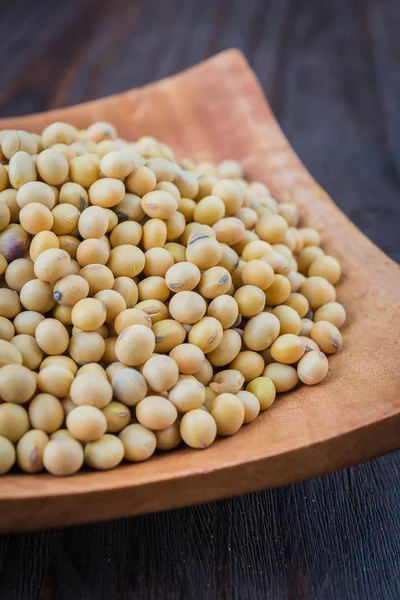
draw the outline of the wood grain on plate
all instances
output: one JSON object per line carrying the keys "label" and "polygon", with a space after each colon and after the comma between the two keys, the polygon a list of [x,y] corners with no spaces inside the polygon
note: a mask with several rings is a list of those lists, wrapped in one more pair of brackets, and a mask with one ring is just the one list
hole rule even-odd
{"label": "wood grain on plate", "polygon": [[344,275],[338,289],[338,299],[346,306],[348,325],[344,332],[344,349],[330,360],[331,370],[324,383],[314,388],[304,386],[289,394],[280,396],[270,409],[232,438],[221,440],[205,451],[197,452],[187,449],[156,457],[146,463],[122,466],[107,473],[83,472],[67,479],[56,479],[47,475],[9,475],[2,478],[0,489],[0,528],[11,530],[70,524],[155,511],[243,493],[311,477],[375,457],[400,447],[400,396],[400,377],[398,343],[400,320],[398,301],[400,294],[400,269],[352,225],[307,172],[286,141],[263,96],[259,85],[241,53],[231,49],[181,74],[143,88],[78,106],[31,116],[1,120],[0,128],[17,127],[39,132],[50,121],[67,120],[82,128],[93,120],[111,120],[125,137],[134,139],[142,135],[156,135],[173,146],[179,156],[216,160],[228,157],[240,160],[250,178],[265,182],[279,200],[299,203],[305,223],[318,228],[322,235],[325,249],[341,261]]}

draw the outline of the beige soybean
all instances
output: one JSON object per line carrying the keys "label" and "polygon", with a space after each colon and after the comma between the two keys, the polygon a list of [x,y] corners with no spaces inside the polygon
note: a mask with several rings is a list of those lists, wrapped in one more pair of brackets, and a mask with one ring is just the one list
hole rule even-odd
{"label": "beige soybean", "polygon": [[248,391],[242,390],[237,393],[236,397],[240,399],[243,404],[245,414],[243,422],[245,424],[252,422],[258,415],[260,411],[260,403],[257,397],[252,393]]}
{"label": "beige soybean", "polygon": [[223,202],[225,206],[225,212],[227,216],[234,215],[242,207],[244,200],[244,195],[242,190],[237,183],[228,179],[221,179],[212,187],[212,195],[220,198]]}
{"label": "beige soybean", "polygon": [[232,435],[238,431],[244,422],[245,412],[243,402],[236,395],[225,393],[216,397],[213,402],[211,410],[211,414],[215,421],[217,426],[217,431],[219,435],[224,436]]}
{"label": "beige soybean", "polygon": [[177,447],[181,443],[182,439],[180,432],[180,425],[176,422],[166,428],[161,430],[154,431],[156,437],[157,449],[164,451],[171,450]]}
{"label": "beige soybean", "polygon": [[30,257],[32,261],[36,260],[40,254],[46,250],[53,248],[57,249],[60,247],[58,238],[57,238],[56,234],[50,231],[41,231],[35,235],[30,244],[29,251]]}
{"label": "beige soybean", "polygon": [[0,396],[4,402],[13,402],[17,404],[23,404],[29,400],[34,395],[37,384],[37,375],[26,367],[20,364],[5,364],[0,371]]}
{"label": "beige soybean", "polygon": [[139,300],[141,302],[146,300],[150,300],[154,299],[159,301],[164,302],[169,298],[170,292],[169,288],[167,286],[163,277],[155,276],[151,276],[146,278],[139,282],[138,286]]}
{"label": "beige soybean", "polygon": [[87,443],[84,450],[85,462],[88,466],[98,470],[108,470],[116,467],[121,462],[124,457],[125,451],[122,441],[116,436],[108,434],[104,434],[97,440]]}
{"label": "beige soybean", "polygon": [[53,208],[52,212],[53,220],[52,231],[57,235],[66,235],[72,233],[77,227],[80,216],[80,211],[75,207],[71,205],[67,204],[59,204]]}
{"label": "beige soybean", "polygon": [[120,402],[116,401],[111,401],[108,405],[103,408],[102,411],[106,418],[107,422],[107,433],[118,433],[128,425],[131,419],[131,414],[129,408],[124,404]]}
{"label": "beige soybean", "polygon": [[283,275],[279,274],[275,274],[273,281],[271,285],[266,291],[266,303],[271,306],[276,306],[286,301],[291,291],[291,287],[288,279]]}
{"label": "beige soybean", "polygon": [[124,367],[117,371],[116,371],[112,378],[112,386],[114,397],[119,401],[128,406],[136,406],[140,400],[141,400],[147,395],[147,387],[146,380],[140,372],[132,368],[128,368]]}
{"label": "beige soybean", "polygon": [[245,326],[243,339],[246,346],[251,350],[256,351],[260,351],[270,347],[279,334],[280,328],[280,323],[278,318],[274,314],[263,312],[250,319]]}
{"label": "beige soybean", "polygon": [[59,203],[62,204],[66,203],[71,205],[81,211],[88,207],[88,196],[87,192],[83,186],[72,181],[66,183],[60,188],[59,197]]}
{"label": "beige soybean", "polygon": [[20,334],[15,336],[10,340],[13,345],[20,351],[23,361],[23,366],[25,366],[31,370],[36,370],[42,362],[43,358],[43,353],[34,337],[30,335]]}
{"label": "beige soybean", "polygon": [[168,310],[165,304],[157,300],[145,300],[145,301],[138,303],[135,308],[142,311],[149,316],[153,324],[157,323],[160,321],[166,320],[168,316]]}
{"label": "beige soybean", "polygon": [[236,217],[227,217],[218,221],[213,225],[213,229],[215,233],[217,239],[220,243],[224,243],[230,245],[238,244],[243,237],[245,233],[245,227],[242,221]]}
{"label": "beige soybean", "polygon": [[[155,188],[157,181],[156,175],[149,167],[145,166],[141,166],[132,171],[126,179],[125,181],[125,185],[128,192],[136,194],[143,197],[146,194],[152,192]],[[142,203],[143,210],[146,211]]]}
{"label": "beige soybean", "polygon": [[22,365],[23,360],[20,351],[12,344],[6,340],[0,339],[0,368],[6,365],[13,364]]}
{"label": "beige soybean", "polygon": [[181,235],[184,231],[186,225],[186,221],[184,215],[176,210],[165,222],[167,229],[167,241],[177,240]]}
{"label": "beige soybean", "polygon": [[115,277],[125,276],[128,277],[136,277],[143,270],[145,263],[145,257],[143,252],[135,246],[125,244],[111,249],[109,260],[107,264],[108,268],[110,269]]}
{"label": "beige soybean", "polygon": [[335,287],[324,278],[319,276],[312,276],[302,283],[300,287],[300,293],[306,297],[312,310],[316,309],[329,302],[335,301],[336,297]]}
{"label": "beige soybean", "polygon": [[66,425],[68,430],[74,437],[76,439],[82,442],[90,442],[98,439],[106,432],[107,426],[107,421],[105,415],[97,407],[85,405],[74,408],[66,417]]}
{"label": "beige soybean", "polygon": [[227,369],[217,373],[212,379],[210,386],[217,394],[228,393],[236,394],[243,386],[244,382],[244,378],[243,374],[235,370]]}
{"label": "beige soybean", "polygon": [[50,441],[45,447],[43,453],[43,463],[46,470],[52,474],[58,476],[66,476],[71,475],[80,470],[84,460],[84,452],[80,443],[74,439],[65,437],[61,438],[56,438]]}
{"label": "beige soybean", "polygon": [[209,447],[214,441],[217,434],[217,425],[212,415],[206,411],[201,409],[195,409],[184,414],[180,424],[180,433],[184,442],[192,448],[199,449],[203,449]]}
{"label": "beige soybean", "polygon": [[307,275],[310,267],[313,262],[319,258],[324,256],[324,252],[320,247],[316,246],[305,246],[300,252],[297,257],[298,269],[301,274]]}
{"label": "beige soybean", "polygon": [[150,328],[152,327],[152,321],[149,315],[144,311],[140,309],[132,308],[130,309],[123,310],[115,317],[114,326],[115,330],[118,335],[127,327],[132,325],[139,324],[143,325]]}
{"label": "beige soybean", "polygon": [[153,352],[156,344],[156,334],[144,325],[137,324],[128,327],[121,332],[118,337],[115,349],[116,354],[119,361],[129,366],[133,366],[141,364],[149,358]]}
{"label": "beige soybean", "polygon": [[20,208],[17,202],[17,190],[13,189],[6,189],[0,192],[0,203],[4,204],[8,207],[10,214],[10,223],[16,223],[18,220]]}
{"label": "beige soybean", "polygon": [[53,209],[56,201],[53,189],[47,184],[43,182],[31,181],[26,183],[19,188],[16,195],[16,200],[18,205],[22,210],[27,204],[34,203],[40,203],[49,209]]}
{"label": "beige soybean", "polygon": [[0,316],[8,318],[14,318],[21,310],[21,305],[19,297],[17,292],[6,288],[0,288]]}
{"label": "beige soybean", "polygon": [[89,189],[89,198],[92,205],[107,208],[114,207],[123,200],[125,193],[125,187],[123,182],[118,179],[112,178],[103,178],[93,182]]}
{"label": "beige soybean", "polygon": [[70,256],[66,251],[55,248],[47,249],[39,255],[35,261],[34,266],[34,273],[38,279],[44,282],[54,282],[68,274],[70,262]]}
{"label": "beige soybean", "polygon": [[3,402],[0,406],[0,435],[6,438],[13,443],[17,443],[20,439],[30,428],[30,424],[28,414],[25,408],[17,404],[10,402]]}
{"label": "beige soybean", "polygon": [[189,262],[180,262],[168,268],[165,277],[166,284],[171,291],[176,292],[189,291],[194,289],[199,283],[201,276],[198,266]]}
{"label": "beige soybean", "polygon": [[72,308],[67,306],[62,306],[58,304],[56,304],[53,308],[51,312],[52,317],[53,317],[58,320],[64,325],[70,325],[72,324],[72,320],[71,316],[72,312]]}
{"label": "beige soybean", "polygon": [[11,341],[15,334],[15,328],[13,324],[10,320],[5,317],[1,316],[3,317],[0,317],[0,339],[6,340],[7,341]]}
{"label": "beige soybean", "polygon": [[95,362],[99,362],[104,353],[105,347],[104,339],[96,332],[79,332],[74,334],[70,340],[68,348],[68,352],[71,358],[79,365]]}
{"label": "beige soybean", "polygon": [[97,299],[93,298],[85,298],[78,301],[73,307],[71,316],[73,325],[84,331],[93,331],[99,328],[106,321],[106,307],[104,303]]}
{"label": "beige soybean", "polygon": [[171,425],[176,421],[177,415],[177,410],[173,403],[166,399],[160,396],[147,396],[136,405],[136,417],[141,425],[153,430],[163,429]]}
{"label": "beige soybean", "polygon": [[120,313],[126,310],[126,304],[125,300],[122,295],[117,292],[113,290],[102,290],[96,294],[94,298],[102,303],[106,310],[106,315],[105,322],[109,323],[113,323],[114,321]]}
{"label": "beige soybean", "polygon": [[26,258],[21,258],[15,260],[8,265],[4,274],[6,283],[10,289],[16,292],[20,292],[24,284],[36,278],[34,271],[34,265],[32,261]]}
{"label": "beige soybean", "polygon": [[16,460],[16,454],[14,446],[6,437],[0,436],[0,475],[7,473],[11,469],[14,464]]}
{"label": "beige soybean", "polygon": [[204,298],[213,299],[221,295],[226,294],[232,284],[232,280],[229,272],[225,268],[218,266],[207,269],[202,275],[198,287],[200,293]]}
{"label": "beige soybean", "polygon": [[240,351],[231,363],[230,362],[229,368],[241,372],[246,382],[248,382],[258,377],[262,374],[265,365],[263,357],[257,352],[249,350]]}
{"label": "beige soybean", "polygon": [[299,336],[303,344],[305,345],[306,349],[306,353],[312,350],[316,350],[319,351],[319,347],[317,343],[309,337],[303,336]]}
{"label": "beige soybean", "polygon": [[163,355],[156,355],[149,358],[145,363],[142,370],[142,373],[147,383],[152,390],[156,392],[164,392],[170,390],[175,385],[178,380],[179,374],[179,370],[177,364],[171,357]]}
{"label": "beige soybean", "polygon": [[34,429],[38,429],[48,434],[52,433],[61,427],[64,419],[64,410],[59,400],[54,396],[46,393],[42,393],[35,396],[32,400],[29,406],[29,417],[31,425]]}
{"label": "beige soybean", "polygon": [[306,297],[302,294],[296,292],[294,293],[292,292],[285,301],[284,304],[290,307],[296,311],[301,318],[305,317],[309,310],[309,303]]}
{"label": "beige soybean", "polygon": [[127,153],[119,150],[114,150],[104,155],[100,162],[100,171],[107,177],[121,179],[127,177],[131,173],[133,166],[133,161]]}
{"label": "beige soybean", "polygon": [[314,322],[323,321],[327,321],[333,324],[339,329],[343,326],[346,320],[346,313],[344,307],[340,303],[336,302],[328,302],[320,307],[315,311],[314,318]]}
{"label": "beige soybean", "polygon": [[246,387],[246,391],[247,391],[255,395],[259,402],[260,406],[260,410],[265,410],[271,406],[275,399],[276,393],[276,389],[273,381],[267,376],[263,375],[252,380]]}
{"label": "beige soybean", "polygon": [[114,276],[112,270],[107,266],[99,264],[91,264],[84,267],[79,271],[79,275],[87,281],[89,285],[89,295],[92,296],[105,289],[112,289],[114,285]]}
{"label": "beige soybean", "polygon": [[300,227],[299,232],[303,240],[303,242],[305,247],[310,246],[319,246],[321,242],[321,237],[319,233],[314,229],[306,227],[305,228],[301,228]]}
{"label": "beige soybean", "polygon": [[205,386],[192,376],[185,376],[184,378],[180,378],[178,382],[170,390],[168,394],[168,399],[176,408],[179,413],[184,413],[199,408],[204,403],[205,397]]}
{"label": "beige soybean", "polygon": [[[31,336],[35,336],[35,331],[38,324],[45,319],[44,315],[43,315],[38,312],[28,310],[19,313],[14,319],[13,325],[15,329],[15,334],[26,334]],[[7,339],[6,337],[1,339]]]}
{"label": "beige soybean", "polygon": [[112,231],[109,239],[112,247],[128,244],[136,246],[140,243],[142,236],[142,228],[140,224],[136,222],[132,221],[126,221],[118,224]]}
{"label": "beige soybean", "polygon": [[173,319],[164,319],[164,320],[153,322],[153,331],[155,338],[155,351],[158,353],[168,353],[176,346],[184,342],[186,336],[186,332],[182,324]]}
{"label": "beige soybean", "polygon": [[164,245],[165,249],[170,253],[173,258],[175,264],[181,262],[185,262],[186,258],[186,248],[182,245],[178,243],[174,242],[169,242]]}
{"label": "beige soybean", "polygon": [[205,356],[202,350],[193,344],[188,343],[184,343],[177,346],[171,350],[169,355],[175,362],[180,373],[185,374],[193,374],[199,371],[205,362]]}
{"label": "beige soybean", "polygon": [[63,367],[69,371],[71,371],[72,375],[75,375],[78,370],[77,364],[69,356],[65,356],[48,356],[42,361],[40,365],[40,369],[44,369],[45,367],[49,367],[52,365]]}
{"label": "beige soybean", "polygon": [[118,216],[122,219],[127,219],[138,222],[145,216],[141,206],[141,198],[135,194],[125,193],[125,194],[121,201],[116,205],[113,208]]}
{"label": "beige soybean", "polygon": [[145,214],[152,218],[167,219],[177,210],[178,204],[176,198],[170,193],[162,191],[151,191],[144,194],[141,203],[142,208]]}
{"label": "beige soybean", "polygon": [[37,175],[36,165],[32,157],[26,151],[18,151],[10,158],[8,172],[9,180],[13,188],[17,190],[25,184],[32,181],[36,181]]}
{"label": "beige soybean", "polygon": [[108,219],[107,214],[101,206],[89,206],[79,216],[78,226],[79,234],[85,239],[102,237],[107,232],[108,224]]}
{"label": "beige soybean", "polygon": [[112,289],[120,294],[124,298],[126,305],[128,309],[133,307],[137,304],[138,298],[138,291],[136,283],[131,278],[124,276],[116,277],[113,284]]}
{"label": "beige soybean", "polygon": [[225,204],[219,197],[215,196],[206,196],[199,201],[195,206],[193,216],[193,220],[199,223],[204,224],[211,226],[218,221],[224,217],[225,211]]}
{"label": "beige soybean", "polygon": [[234,295],[234,298],[238,305],[239,313],[244,317],[252,317],[258,314],[264,309],[266,297],[264,292],[258,287],[251,285],[244,285],[237,290]]}
{"label": "beige soybean", "polygon": [[203,297],[198,293],[191,291],[180,291],[173,295],[169,304],[169,310],[173,318],[181,323],[192,324],[198,322],[206,314],[207,305]]}
{"label": "beige soybean", "polygon": [[20,211],[19,216],[20,223],[26,232],[34,235],[42,231],[52,229],[53,225],[53,216],[51,211],[44,205],[37,203],[32,203],[27,205]]}
{"label": "beige soybean", "polygon": [[168,251],[163,248],[153,248],[145,251],[145,264],[143,272],[146,277],[155,276],[165,277],[169,269],[174,265],[174,261],[171,255]]}
{"label": "beige soybean", "polygon": [[243,223],[246,230],[253,230],[258,220],[258,216],[256,211],[249,207],[243,207],[235,214]]}
{"label": "beige soybean", "polygon": [[236,299],[228,295],[224,294],[213,299],[209,305],[207,311],[208,316],[216,318],[222,325],[223,329],[227,329],[233,326],[237,320],[239,312],[239,307]]}
{"label": "beige soybean", "polygon": [[272,267],[267,263],[261,260],[252,260],[244,265],[241,276],[244,284],[258,287],[262,290],[265,290],[270,287],[274,279],[274,273]]}
{"label": "beige soybean", "polygon": [[106,378],[94,372],[85,372],[77,376],[72,383],[69,393],[70,396],[75,405],[80,406],[87,405],[96,407],[100,409],[104,408],[112,400],[113,392],[111,385]]}
{"label": "beige soybean", "polygon": [[89,285],[85,278],[78,275],[68,275],[61,278],[54,284],[53,297],[60,305],[65,306],[73,307],[81,300],[85,299],[89,293]]}
{"label": "beige soybean", "polygon": [[48,148],[54,144],[58,143],[62,143],[68,145],[79,140],[79,133],[77,129],[73,125],[62,122],[54,122],[46,127],[43,131],[41,137],[41,143],[44,148]]}
{"label": "beige soybean", "polygon": [[157,247],[163,247],[166,242],[167,238],[167,225],[163,220],[159,219],[152,218],[143,225],[142,244],[144,250],[146,251],[152,248]]}
{"label": "beige soybean", "polygon": [[341,267],[339,262],[335,257],[325,255],[316,259],[316,260],[312,262],[309,268],[308,273],[309,276],[319,276],[323,277],[333,285],[337,283],[340,277],[341,273]]}
{"label": "beige soybean", "polygon": [[222,251],[219,242],[212,237],[204,236],[201,233],[189,241],[186,251],[186,260],[190,263],[195,264],[199,269],[203,270],[217,265],[221,259]]}
{"label": "beige soybean", "polygon": [[239,257],[236,251],[226,244],[220,244],[221,252],[222,252],[220,262],[219,260],[218,266],[223,267],[231,273],[236,269],[239,263]]}
{"label": "beige soybean", "polygon": [[43,352],[50,355],[59,355],[64,353],[68,347],[69,341],[69,335],[65,326],[56,319],[47,318],[37,325],[35,332],[35,338],[37,343]]}
{"label": "beige soybean", "polygon": [[36,164],[38,172],[43,181],[52,185],[60,185],[66,181],[69,171],[69,165],[67,160],[63,154],[59,150],[53,149],[44,149],[38,156],[37,162]]}
{"label": "beige soybean", "polygon": [[43,453],[45,448],[49,441],[49,437],[45,432],[38,429],[32,429],[24,434],[19,441],[16,447],[17,462],[19,467],[26,473],[36,473],[44,469],[43,458]]}
{"label": "beige soybean", "polygon": [[326,321],[317,321],[314,325],[311,331],[310,336],[318,345],[321,351],[327,354],[335,353],[339,350],[342,344],[342,336],[338,328],[330,322]]}
{"label": "beige soybean", "polygon": [[303,355],[305,351],[305,346],[297,335],[291,334],[284,334],[275,340],[271,347],[271,354],[275,361],[285,364],[291,364],[298,361]]}
{"label": "beige soybean", "polygon": [[325,354],[317,350],[312,350],[314,351],[307,352],[299,362],[297,369],[299,379],[304,383],[308,385],[314,385],[320,383],[327,375],[329,367],[328,359],[326,358]]}
{"label": "beige soybean", "polygon": [[299,335],[301,328],[301,319],[297,312],[292,308],[288,306],[281,305],[274,308],[272,312],[278,319],[280,323],[280,335],[286,334],[290,334]]}
{"label": "beige soybean", "polygon": [[71,369],[70,369],[64,365],[52,363],[54,364],[47,363],[49,364],[40,369],[37,379],[37,385],[39,390],[45,393],[50,394],[58,398],[62,398],[68,395],[70,390],[71,385],[74,379],[74,375]]}
{"label": "beige soybean", "polygon": [[221,341],[223,336],[223,330],[219,321],[212,317],[205,317],[194,324],[189,333],[188,340],[191,343],[199,347],[205,354],[210,352],[216,348]]}
{"label": "beige soybean", "polygon": [[119,435],[119,438],[122,442],[124,446],[124,456],[126,460],[133,462],[137,462],[146,460],[152,456],[156,448],[156,436],[151,430],[138,423],[134,423],[124,428]]}
{"label": "beige soybean", "polygon": [[222,338],[219,344],[213,351],[209,352],[207,357],[213,366],[218,367],[227,365],[233,361],[240,352],[242,345],[242,339],[238,332],[232,329],[227,329],[223,331]]}

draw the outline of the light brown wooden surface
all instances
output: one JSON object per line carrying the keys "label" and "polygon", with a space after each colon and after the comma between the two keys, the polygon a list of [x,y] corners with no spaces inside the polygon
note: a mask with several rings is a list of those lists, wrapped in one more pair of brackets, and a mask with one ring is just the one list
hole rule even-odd
{"label": "light brown wooden surface", "polygon": [[161,510],[252,491],[314,476],[372,458],[400,447],[400,356],[399,345],[400,323],[400,268],[370,242],[348,221],[307,172],[289,146],[266,103],[256,79],[239,52],[227,51],[178,76],[140,89],[83,105],[43,114],[0,121],[0,128],[19,127],[39,132],[48,122],[65,119],[82,128],[93,120],[109,120],[116,124],[122,135],[132,139],[152,133],[172,145],[180,158],[186,155],[200,159],[234,158],[243,162],[248,177],[266,182],[279,200],[292,200],[300,205],[304,223],[314,225],[322,234],[324,248],[342,262],[344,275],[338,289],[338,298],[345,306],[348,316],[343,350],[330,360],[330,372],[323,384],[312,388],[304,386],[293,392],[280,396],[270,409],[232,438],[221,440],[205,451],[180,450],[170,454],[157,456],[146,463],[123,466],[106,473],[83,472],[67,479],[56,479],[47,475],[9,475],[0,479],[0,529],[14,530],[76,523]]}

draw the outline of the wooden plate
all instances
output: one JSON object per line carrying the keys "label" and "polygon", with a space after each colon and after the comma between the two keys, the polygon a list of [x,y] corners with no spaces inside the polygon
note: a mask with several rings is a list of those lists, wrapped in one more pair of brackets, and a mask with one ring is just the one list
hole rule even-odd
{"label": "wooden plate", "polygon": [[291,393],[279,397],[271,408],[233,437],[221,440],[205,451],[180,450],[156,457],[145,463],[122,466],[110,472],[83,472],[69,478],[57,479],[48,475],[10,475],[0,478],[0,529],[18,530],[85,522],[162,510],[227,497],[312,477],[376,457],[400,447],[400,268],[369,241],[340,211],[306,170],[290,147],[268,107],[256,78],[239,51],[229,50],[181,74],[140,89],[66,109],[0,121],[0,128],[21,128],[39,132],[53,120],[65,120],[83,128],[94,120],[108,120],[116,124],[122,136],[132,139],[145,135],[155,135],[172,146],[180,157],[217,160],[231,157],[242,162],[249,177],[265,182],[279,200],[296,202],[300,206],[304,222],[317,228],[322,233],[324,249],[341,261],[344,273],[337,295],[348,313],[348,325],[344,330],[344,349],[330,360],[330,372],[325,381],[315,388],[303,386]]}

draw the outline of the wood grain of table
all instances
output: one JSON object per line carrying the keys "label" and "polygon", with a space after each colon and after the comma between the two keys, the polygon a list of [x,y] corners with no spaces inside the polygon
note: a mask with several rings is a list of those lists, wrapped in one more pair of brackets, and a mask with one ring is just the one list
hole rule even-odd
{"label": "wood grain of table", "polygon": [[[396,0],[205,0],[112,0],[58,0],[16,0],[2,11],[0,23],[1,84],[0,91],[0,117],[54,108],[125,90],[175,73],[222,49],[235,46],[243,50],[256,72],[283,129],[306,166],[350,218],[391,257],[400,260],[400,36],[400,3]],[[0,537],[0,598],[30,600],[66,599],[220,600],[397,600],[400,596],[400,453],[324,477],[252,495],[164,513],[85,526]]]}

